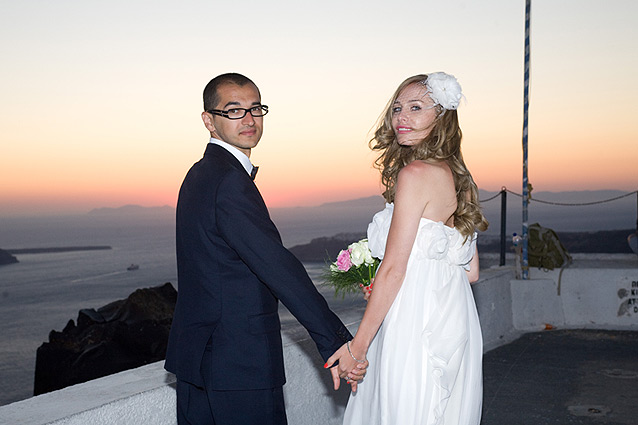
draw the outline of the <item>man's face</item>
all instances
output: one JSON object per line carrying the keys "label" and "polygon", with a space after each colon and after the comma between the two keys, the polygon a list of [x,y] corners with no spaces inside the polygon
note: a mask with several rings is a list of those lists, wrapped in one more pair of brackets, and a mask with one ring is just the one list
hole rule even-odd
{"label": "man's face", "polygon": [[[232,120],[218,115],[213,115],[207,112],[203,112],[202,117],[206,126],[209,130],[212,137],[219,139],[237,148],[248,156],[250,156],[250,150],[257,145],[261,137],[263,129],[263,117],[253,117],[249,112],[241,119]],[[218,86],[219,103],[213,108],[225,111],[235,108],[244,108],[248,109],[261,104],[261,100],[257,87],[252,84],[246,84],[242,86],[231,83]]]}

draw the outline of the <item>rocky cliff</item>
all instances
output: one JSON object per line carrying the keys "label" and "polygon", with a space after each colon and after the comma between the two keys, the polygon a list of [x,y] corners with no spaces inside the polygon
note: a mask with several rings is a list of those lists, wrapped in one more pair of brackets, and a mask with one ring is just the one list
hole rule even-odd
{"label": "rocky cliff", "polygon": [[308,244],[297,245],[289,249],[301,262],[331,262],[335,261],[337,256],[341,250],[346,249],[348,245],[366,237],[365,233],[341,233],[331,237],[324,237],[312,239]]}
{"label": "rocky cliff", "polygon": [[53,330],[49,335],[49,341],[42,344],[37,351],[34,390],[34,395],[41,394],[164,359],[169,332],[177,296],[177,292],[169,282],[161,286],[136,290],[127,299],[119,300],[97,309],[84,309],[79,312],[76,325],[71,319],[62,332]]}

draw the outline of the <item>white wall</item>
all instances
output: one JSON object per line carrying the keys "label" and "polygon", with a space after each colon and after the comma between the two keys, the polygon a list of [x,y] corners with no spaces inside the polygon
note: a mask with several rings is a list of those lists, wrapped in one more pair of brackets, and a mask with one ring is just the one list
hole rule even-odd
{"label": "white wall", "polygon": [[513,324],[518,330],[537,330],[544,329],[546,324],[561,328],[638,329],[638,268],[565,268],[560,281],[560,296],[559,294],[559,270],[545,272],[537,269],[530,270],[531,281],[513,280],[510,283],[512,298]]}

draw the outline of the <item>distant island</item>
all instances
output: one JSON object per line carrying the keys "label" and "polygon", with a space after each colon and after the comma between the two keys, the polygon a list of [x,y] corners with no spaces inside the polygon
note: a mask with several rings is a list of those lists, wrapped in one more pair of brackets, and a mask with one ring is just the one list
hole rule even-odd
{"label": "distant island", "polygon": [[13,249],[9,249],[4,251],[12,255],[23,254],[55,253],[81,251],[106,250],[112,249],[112,246],[72,246],[68,247],[51,247],[35,248]]}
{"label": "distant island", "polygon": [[[632,228],[625,230],[611,230],[587,232],[567,232],[557,231],[557,236],[565,248],[570,253],[606,253],[610,254],[619,253],[633,253],[627,241],[628,235],[635,232]],[[479,252],[500,252],[500,238],[492,236],[488,237],[483,237],[479,236],[478,242]],[[506,251],[511,253],[513,248],[510,236],[506,241]]]}
{"label": "distant island", "polygon": [[166,214],[175,215],[175,208],[168,206],[169,205],[150,207],[146,207],[138,205],[132,205],[130,204],[119,207],[112,208],[108,207],[98,208],[92,210],[87,213],[90,215],[136,215],[159,214],[161,215]]}
{"label": "distant island", "polygon": [[[635,231],[633,229],[623,230],[600,231],[594,232],[557,232],[558,237],[569,253],[633,253],[627,241],[627,236]],[[344,249],[351,243],[366,237],[365,233],[342,233],[329,237],[323,237],[312,239],[310,243],[297,245],[289,249],[301,262],[318,262],[335,261],[336,257],[340,250]],[[479,253],[500,253],[500,237],[492,235],[479,235],[478,244]],[[514,252],[510,236],[506,241],[506,252]]]}
{"label": "distant island", "polygon": [[289,250],[302,262],[315,262],[334,261],[339,252],[344,249],[350,244],[366,237],[365,233],[342,233],[329,237],[324,237],[312,239],[310,243],[293,246]]}
{"label": "distant island", "polygon": [[0,249],[0,265],[6,265],[11,264],[18,263],[18,261],[16,257],[11,254],[11,253],[4,250]]}

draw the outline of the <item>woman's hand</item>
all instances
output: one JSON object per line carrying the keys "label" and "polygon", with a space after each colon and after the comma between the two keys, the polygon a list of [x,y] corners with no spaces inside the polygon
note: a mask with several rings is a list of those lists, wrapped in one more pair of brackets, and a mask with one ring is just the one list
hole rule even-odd
{"label": "woman's hand", "polygon": [[364,294],[364,300],[368,301],[371,295],[371,294],[373,287],[374,279],[373,277],[369,285],[365,286],[367,285],[361,284],[359,285],[362,290],[362,291]]}

